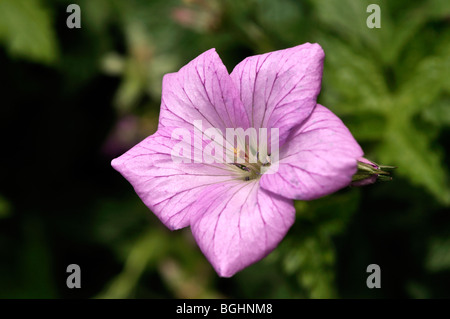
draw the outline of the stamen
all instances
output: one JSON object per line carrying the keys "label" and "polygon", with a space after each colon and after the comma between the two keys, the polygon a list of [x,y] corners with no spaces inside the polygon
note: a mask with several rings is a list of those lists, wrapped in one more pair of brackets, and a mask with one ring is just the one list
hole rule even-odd
{"label": "stamen", "polygon": [[[271,161],[270,154],[265,157],[264,162],[260,160],[259,156],[259,152],[256,153],[257,162],[255,163],[250,163],[248,153],[245,153],[243,157],[245,158],[245,163],[233,163],[230,165],[234,165],[246,173],[242,175],[244,181],[248,181],[256,179],[261,177],[263,174],[261,171],[261,167],[267,167],[271,165]],[[237,154],[242,151],[238,149],[234,149],[234,153]]]}

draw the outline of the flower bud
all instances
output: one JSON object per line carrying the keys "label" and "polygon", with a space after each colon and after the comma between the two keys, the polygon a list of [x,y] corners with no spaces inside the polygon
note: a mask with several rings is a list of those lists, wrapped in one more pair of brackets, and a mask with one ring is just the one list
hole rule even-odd
{"label": "flower bud", "polygon": [[355,187],[363,186],[375,183],[377,180],[384,181],[388,181],[392,180],[392,178],[389,171],[397,167],[391,166],[387,166],[379,165],[365,158],[361,157],[358,160],[358,169],[356,173],[353,177],[350,186],[357,186]]}

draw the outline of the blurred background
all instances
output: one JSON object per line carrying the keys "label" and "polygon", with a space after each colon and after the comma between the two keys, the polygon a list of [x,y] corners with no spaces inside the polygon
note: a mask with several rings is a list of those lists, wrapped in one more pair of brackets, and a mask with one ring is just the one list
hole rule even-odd
{"label": "blurred background", "polygon": [[[1,121],[0,192],[0,298],[450,298],[450,190],[448,169],[450,162],[450,3],[446,0],[411,1],[341,0],[126,0],[0,0],[0,117]],[[129,183],[110,167],[110,161],[155,131],[158,123],[162,75],[175,71],[209,48],[215,47],[230,72],[244,57],[294,46],[306,42],[318,42],[326,53],[322,92],[318,100],[342,118],[366,152],[366,157],[383,164],[398,166],[393,181],[360,188],[349,188],[313,202],[296,202],[297,221],[278,248],[266,258],[229,279],[219,278],[199,250],[188,229],[172,232],[166,229],[140,200]],[[381,29],[369,29],[366,25],[367,7],[371,2],[381,6]],[[66,6],[75,2],[81,7],[81,29],[68,29]],[[68,289],[66,267],[73,263],[81,266],[81,289]],[[381,289],[368,289],[366,267],[373,263],[381,266]]]}

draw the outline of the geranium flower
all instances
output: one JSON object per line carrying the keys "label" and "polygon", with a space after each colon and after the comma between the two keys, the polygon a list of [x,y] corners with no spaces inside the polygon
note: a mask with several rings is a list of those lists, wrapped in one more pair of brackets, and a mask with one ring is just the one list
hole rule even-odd
{"label": "geranium flower", "polygon": [[[321,87],[324,53],[319,45],[308,43],[291,48],[246,58],[229,74],[215,50],[206,51],[175,73],[164,75],[161,108],[158,131],[112,162],[112,166],[130,182],[141,199],[169,229],[174,230],[189,226],[201,250],[220,276],[228,277],[266,256],[278,245],[294,222],[295,214],[293,200],[312,200],[334,192],[350,184],[357,169],[357,159],[364,153],[342,121],[329,110],[315,101]],[[192,143],[191,138],[179,140],[176,132],[189,132],[193,138],[200,129],[194,126],[195,121],[203,123],[202,131],[215,128],[218,136],[229,128],[278,129],[279,143],[278,160],[269,150],[264,158],[252,145],[233,149],[237,163],[198,163],[191,158],[192,154],[207,146],[206,142]],[[173,158],[175,147],[180,147],[180,143],[186,144],[184,149],[193,152],[175,152],[176,162]],[[249,158],[256,155],[257,163],[252,163]],[[225,141],[222,145],[236,145],[231,141]],[[238,157],[244,160],[237,164]]]}

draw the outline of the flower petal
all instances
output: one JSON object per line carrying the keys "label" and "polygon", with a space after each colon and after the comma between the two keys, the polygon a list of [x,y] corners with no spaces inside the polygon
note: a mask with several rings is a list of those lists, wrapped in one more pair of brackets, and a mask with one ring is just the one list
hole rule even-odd
{"label": "flower petal", "polygon": [[321,47],[317,44],[306,43],[292,48],[246,58],[232,70],[231,76],[238,89],[252,127],[259,128],[279,128],[280,145],[283,144],[291,128],[303,122],[313,110],[316,104],[316,98],[320,91],[323,66],[324,53]]}
{"label": "flower petal", "polygon": [[364,154],[360,147],[342,121],[328,109],[318,104],[306,122],[292,131],[285,145],[280,149],[279,164],[276,172],[272,174],[264,174],[260,179],[261,187],[291,199],[309,200],[318,198],[336,191],[341,188],[349,185],[357,169],[357,159]]}
{"label": "flower petal", "polygon": [[[187,212],[189,207],[199,198],[199,195],[207,186],[235,179],[234,172],[226,164],[182,163],[174,163],[171,153],[175,145],[180,142],[171,138],[171,129],[160,128],[155,134],[142,141],[120,157],[113,160],[111,165],[130,182],[141,199],[167,227],[173,230],[188,226],[190,222],[190,216]],[[187,160],[192,158],[192,154],[183,154]]]}
{"label": "flower petal", "polygon": [[231,182],[210,187],[201,195],[201,199],[190,208],[195,212],[203,212],[194,217],[191,224],[192,232],[200,248],[220,276],[225,277],[230,277],[239,271],[264,257],[277,246],[293,223],[295,218],[295,210],[293,206],[293,201],[268,192],[260,188],[258,181],[252,182]]}
{"label": "flower petal", "polygon": [[210,49],[202,54],[180,69],[177,73],[166,74],[163,79],[161,111],[160,116],[160,127],[177,127],[192,128],[193,122],[197,120],[202,120],[203,128],[208,128],[212,127],[220,129],[225,134],[225,128],[241,127],[245,129],[249,126],[249,122],[237,90],[220,58],[214,49]]}

